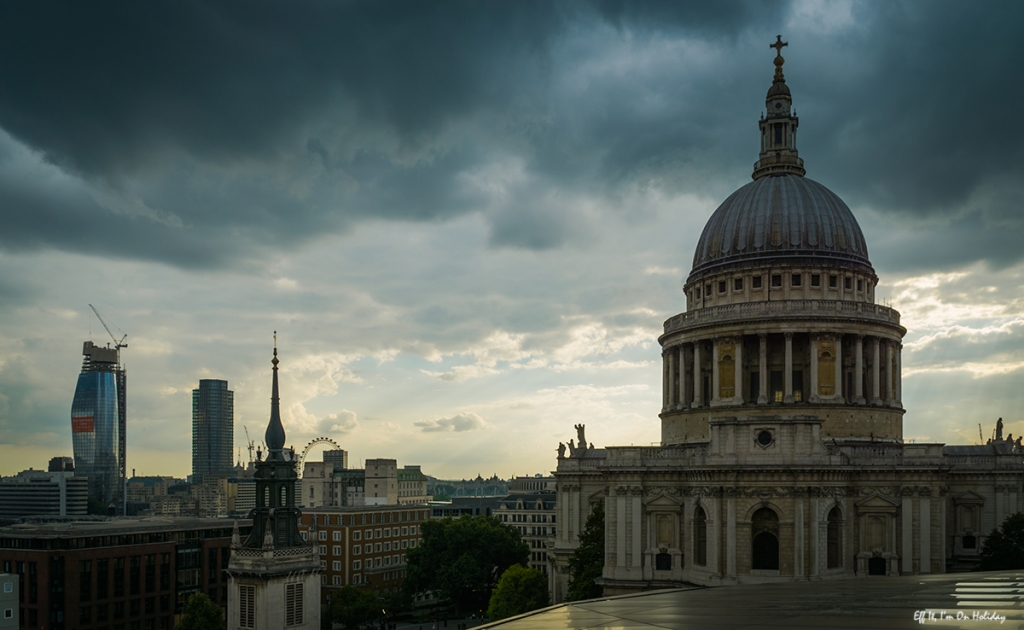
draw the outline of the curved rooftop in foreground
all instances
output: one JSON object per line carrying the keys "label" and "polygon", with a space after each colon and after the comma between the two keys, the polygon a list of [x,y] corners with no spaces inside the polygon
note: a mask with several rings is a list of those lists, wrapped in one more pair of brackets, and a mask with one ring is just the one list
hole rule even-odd
{"label": "curved rooftop in foreground", "polygon": [[[478,627],[504,630],[597,629],[715,629],[735,630],[774,627],[780,628],[881,629],[922,627],[921,610],[926,614],[925,626],[1015,628],[1024,620],[1024,596],[1018,588],[1024,572],[955,573],[808,582],[799,582],[666,590],[562,604],[536,612]],[[975,611],[997,616],[961,625],[955,621],[958,611],[970,619]],[[954,621],[939,622],[939,610],[953,616]],[[929,621],[926,617],[929,612],[936,616]]]}

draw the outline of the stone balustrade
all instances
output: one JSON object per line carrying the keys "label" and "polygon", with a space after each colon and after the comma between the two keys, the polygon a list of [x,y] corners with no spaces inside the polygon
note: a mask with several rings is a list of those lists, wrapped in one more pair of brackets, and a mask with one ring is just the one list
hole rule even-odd
{"label": "stone balustrade", "polygon": [[776,319],[783,318],[804,318],[827,319],[832,318],[843,319],[851,317],[895,325],[900,324],[900,313],[894,309],[877,304],[843,300],[782,300],[731,304],[698,309],[681,313],[665,321],[664,330],[665,334],[704,324],[720,324],[764,317]]}

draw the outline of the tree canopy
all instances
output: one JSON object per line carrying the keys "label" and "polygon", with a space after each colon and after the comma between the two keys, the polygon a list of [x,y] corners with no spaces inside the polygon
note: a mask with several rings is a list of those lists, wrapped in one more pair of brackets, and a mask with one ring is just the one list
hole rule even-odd
{"label": "tree canopy", "polygon": [[510,567],[502,574],[497,586],[493,591],[487,611],[487,616],[493,621],[525,613],[549,605],[548,583],[547,578],[542,572],[516,564]]}
{"label": "tree canopy", "polygon": [[206,595],[200,592],[191,596],[184,607],[181,619],[175,627],[175,630],[225,630],[226,624],[222,609],[218,606]]}
{"label": "tree canopy", "polygon": [[521,541],[520,534],[514,527],[504,524],[496,517],[467,515],[457,519],[448,518],[428,521],[422,524],[422,542],[407,553],[407,573],[402,587],[410,594],[432,590],[442,599],[454,603],[457,611],[472,608],[481,608],[486,605],[499,578],[506,569],[515,564],[526,564],[529,557],[529,547]]}
{"label": "tree canopy", "polygon": [[999,528],[995,529],[984,542],[980,555],[980,563],[977,570],[983,571],[1006,570],[1015,570],[1024,569],[1024,514],[1018,512],[1007,517]]}
{"label": "tree canopy", "polygon": [[603,593],[603,588],[594,581],[601,577],[604,563],[605,543],[605,520],[604,505],[601,501],[595,507],[587,519],[583,530],[579,535],[580,544],[574,551],[568,562],[571,575],[565,601],[575,601],[600,597]]}
{"label": "tree canopy", "polygon": [[357,628],[364,624],[378,620],[383,616],[380,601],[377,595],[366,590],[353,586],[343,586],[332,593],[327,604],[324,616],[329,622],[324,624],[327,628],[331,627],[330,622],[341,623],[347,629]]}

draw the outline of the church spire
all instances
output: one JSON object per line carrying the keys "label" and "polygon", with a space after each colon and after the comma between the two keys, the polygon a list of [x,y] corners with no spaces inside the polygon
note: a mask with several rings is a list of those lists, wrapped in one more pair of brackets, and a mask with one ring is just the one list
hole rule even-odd
{"label": "church spire", "polygon": [[752,178],[756,180],[771,175],[790,174],[804,176],[803,160],[799,158],[796,146],[796,130],[798,126],[798,119],[792,109],[792,98],[783,73],[783,65],[785,61],[781,53],[783,47],[788,46],[788,42],[783,42],[779,34],[776,42],[769,46],[777,52],[774,60],[775,72],[772,84],[766,96],[767,114],[763,115],[759,123],[761,134],[761,148],[758,162],[754,166]]}
{"label": "church spire", "polygon": [[272,363],[273,367],[273,373],[271,407],[270,419],[265,434],[265,440],[268,450],[268,460],[276,460],[283,459],[282,451],[285,443],[285,433],[280,416],[279,388],[278,383],[278,367],[276,331],[274,331],[274,346]]}

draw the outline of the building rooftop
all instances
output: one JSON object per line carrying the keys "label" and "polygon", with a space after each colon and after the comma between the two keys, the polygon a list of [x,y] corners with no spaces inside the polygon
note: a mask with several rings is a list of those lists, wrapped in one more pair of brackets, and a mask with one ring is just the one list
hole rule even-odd
{"label": "building rooftop", "polygon": [[251,526],[251,521],[247,519],[201,518],[171,517],[121,518],[102,520],[81,520],[79,516],[76,520],[23,523],[0,528],[0,539],[9,538],[55,538],[141,534],[154,532],[219,528],[231,528],[236,521],[241,528]]}
{"label": "building rooftop", "polygon": [[[880,630],[937,625],[948,628],[1019,627],[1017,623],[1001,623],[1000,617],[1013,622],[1024,621],[1024,571],[925,575],[805,582],[665,590],[564,604],[481,627],[505,630],[598,629],[704,629],[741,630],[759,628],[848,628]],[[974,620],[974,613],[990,615]]]}

